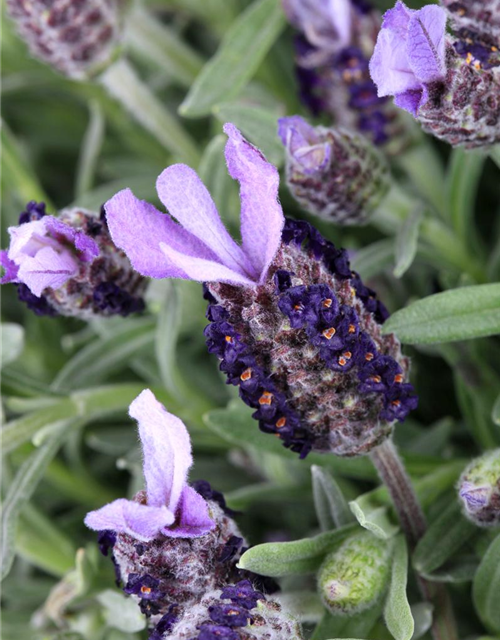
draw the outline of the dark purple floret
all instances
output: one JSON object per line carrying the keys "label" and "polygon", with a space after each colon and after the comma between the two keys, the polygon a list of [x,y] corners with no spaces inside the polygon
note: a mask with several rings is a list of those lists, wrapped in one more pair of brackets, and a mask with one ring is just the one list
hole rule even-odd
{"label": "dark purple floret", "polygon": [[109,530],[105,530],[98,533],[97,541],[99,549],[104,556],[108,556],[109,550],[112,549],[116,541],[116,532]]}
{"label": "dark purple floret", "polygon": [[218,559],[221,562],[227,562],[231,560],[239,553],[241,548],[243,544],[243,538],[236,536],[231,536],[224,546],[224,547]]}
{"label": "dark purple floret", "polygon": [[211,500],[215,502],[219,505],[226,515],[231,516],[237,515],[240,513],[231,509],[226,505],[226,501],[222,493],[212,488],[209,482],[205,480],[198,480],[192,483],[192,488],[207,501]]}
{"label": "dark purple floret", "polygon": [[276,293],[283,293],[292,286],[291,275],[288,271],[282,270],[278,270],[274,275],[274,281],[276,285]]}
{"label": "dark purple floret", "polygon": [[179,616],[179,607],[176,603],[169,606],[169,607],[166,613],[162,617],[150,635],[148,640],[163,640],[165,634],[170,632],[177,621]]}
{"label": "dark purple floret", "polygon": [[251,617],[249,614],[248,609],[234,604],[223,604],[221,605],[213,606],[209,607],[209,615],[211,620],[217,624],[233,627],[245,627]]}
{"label": "dark purple floret", "polygon": [[250,610],[257,606],[257,601],[265,599],[262,593],[255,590],[252,584],[249,580],[242,580],[236,584],[224,587],[220,597],[221,600],[229,599],[235,604],[248,610]]}
{"label": "dark purple floret", "polygon": [[418,405],[418,397],[414,395],[414,390],[412,384],[404,383],[406,384],[395,385],[385,392],[385,404],[384,408],[379,417],[388,421],[392,421],[397,420],[402,422],[412,410],[416,409]]}
{"label": "dark purple floret", "polygon": [[44,202],[37,203],[36,201],[30,201],[26,206],[24,211],[20,214],[19,219],[19,225],[34,221],[39,220],[46,215],[46,206]]}
{"label": "dark purple floret", "polygon": [[34,295],[25,284],[19,284],[17,287],[18,297],[20,301],[24,302],[31,311],[40,316],[57,316],[58,314],[56,310],[50,305],[46,297],[42,295],[39,297]]}
{"label": "dark purple floret", "polygon": [[103,311],[108,310],[113,314],[118,314],[125,317],[131,314],[143,311],[145,307],[144,299],[135,297],[112,282],[103,282],[94,289],[93,298],[94,303],[97,308]]}
{"label": "dark purple floret", "polygon": [[205,624],[200,628],[200,632],[198,636],[198,640],[217,640],[221,639],[228,640],[239,640],[239,636],[234,630],[229,627],[213,624]]}
{"label": "dark purple floret", "polygon": [[130,594],[137,595],[146,600],[157,600],[164,595],[159,588],[159,581],[148,574],[143,575],[131,573],[133,574],[129,574],[127,583],[123,589],[125,593]]}

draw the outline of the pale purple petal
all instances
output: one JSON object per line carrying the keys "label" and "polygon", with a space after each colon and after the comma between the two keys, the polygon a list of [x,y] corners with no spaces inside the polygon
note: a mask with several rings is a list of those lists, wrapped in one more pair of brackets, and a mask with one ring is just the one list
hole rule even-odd
{"label": "pale purple petal", "polygon": [[44,218],[17,226],[9,227],[8,231],[10,235],[10,244],[8,253],[9,258],[19,265],[21,260],[26,256],[34,256],[42,248],[48,246],[53,247],[56,251],[62,248],[61,244],[56,240],[48,236],[45,219]]}
{"label": "pale purple petal", "polygon": [[415,12],[407,7],[404,3],[398,0],[394,8],[390,9],[384,14],[382,28],[391,30],[399,33],[403,38],[407,31],[411,16]]}
{"label": "pale purple petal", "polygon": [[[171,215],[179,221],[182,226],[212,250],[218,261],[230,269],[243,275],[252,277],[256,274],[250,273],[251,267],[242,250],[231,237],[223,225],[215,205],[208,191],[194,170],[184,164],[177,164],[169,167],[160,174],[156,184],[159,197]],[[162,239],[163,242],[184,253],[183,249],[173,245],[166,239]],[[206,255],[199,255],[200,258],[206,259]]]}
{"label": "pale purple petal", "polygon": [[209,515],[207,502],[193,488],[186,486],[183,491],[179,505],[180,518],[178,523],[172,527],[163,529],[162,532],[165,536],[172,537],[181,537],[186,538],[199,537],[206,534],[215,527],[215,523]]}
{"label": "pale purple petal", "polygon": [[24,256],[20,263],[18,274],[19,281],[25,284],[33,294],[39,297],[45,288],[49,287],[55,290],[62,286],[72,277],[78,273],[79,269],[77,261],[68,251],[57,252],[52,247],[46,246],[38,251],[35,256]]}
{"label": "pale purple petal", "polygon": [[208,259],[215,259],[215,254],[198,239],[173,221],[169,216],[160,212],[152,205],[135,197],[130,189],[124,189],[111,198],[105,205],[107,223],[114,243],[126,253],[134,268],[143,275],[156,278],[172,277],[177,278],[185,278],[186,274],[174,264],[170,262],[160,248],[160,243],[164,242],[189,255],[198,255]]}
{"label": "pale purple petal", "polygon": [[97,531],[110,530],[120,533],[125,533],[141,541],[147,541],[152,539],[166,527],[173,523],[175,519],[174,515],[167,507],[153,507],[124,499],[118,499],[97,510],[88,513],[84,521],[87,527]]}
{"label": "pale purple petal", "polygon": [[353,8],[350,0],[329,0],[329,4],[328,11],[331,22],[334,27],[337,34],[340,46],[346,46],[351,42],[352,24],[352,16]]}
{"label": "pale purple petal", "polygon": [[189,256],[176,250],[164,243],[160,243],[160,247],[169,263],[176,265],[178,269],[183,271],[185,277],[195,281],[204,282],[223,282],[236,285],[251,286],[255,286],[255,281],[217,262],[200,258]]}
{"label": "pale purple petal", "polygon": [[0,284],[4,284],[12,282],[18,282],[18,266],[8,257],[8,253],[5,249],[0,252],[0,265],[4,268],[5,272],[0,280]]}
{"label": "pale purple petal", "polygon": [[52,216],[45,216],[42,219],[48,232],[58,240],[62,239],[73,245],[77,251],[81,252],[79,258],[85,262],[92,262],[99,254],[99,248],[96,242],[82,231],[75,228],[67,224]]}
{"label": "pale purple petal", "polygon": [[379,98],[421,88],[421,84],[414,74],[410,66],[407,54],[406,40],[398,32],[383,28],[379,33],[373,55],[370,61],[369,68],[372,79],[377,86]]}
{"label": "pale purple petal", "polygon": [[241,214],[241,233],[243,250],[251,262],[260,282],[264,282],[269,267],[281,243],[281,234],[284,223],[283,211],[278,201],[279,174],[276,168],[266,160],[259,150],[249,144],[234,125],[226,124],[223,128],[229,139],[224,150],[230,175],[240,183]]}
{"label": "pale purple petal", "polygon": [[440,7],[429,5],[413,13],[410,20],[408,29],[407,52],[409,63],[416,77],[422,82],[427,83],[443,79],[446,73],[445,58],[445,44],[446,14],[444,9]]}
{"label": "pale purple petal", "polygon": [[281,117],[278,121],[278,133],[284,146],[293,154],[295,150],[304,146],[318,143],[320,139],[314,127],[309,124],[305,119],[300,116]]}
{"label": "pale purple petal", "polygon": [[460,490],[459,495],[466,504],[468,510],[473,513],[484,507],[490,499],[492,491],[491,486],[477,486],[472,483],[464,482]]}
{"label": "pale purple petal", "polygon": [[166,411],[165,407],[158,401],[150,390],[144,390],[131,404],[129,408],[129,415],[137,420],[143,452],[143,467],[146,484],[148,505],[156,507],[166,506],[175,514],[183,490],[186,484],[187,474],[192,463],[191,446],[189,434],[184,424],[180,419]]}

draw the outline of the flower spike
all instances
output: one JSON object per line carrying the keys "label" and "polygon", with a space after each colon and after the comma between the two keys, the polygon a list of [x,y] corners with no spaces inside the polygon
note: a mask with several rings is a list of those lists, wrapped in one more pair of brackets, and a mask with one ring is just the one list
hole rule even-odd
{"label": "flower spike", "polygon": [[129,414],[139,422],[139,431],[144,457],[143,465],[146,482],[146,503],[119,499],[87,515],[84,523],[90,528],[98,531],[112,530],[118,533],[126,533],[141,541],[151,540],[159,535],[170,537],[197,537],[203,535],[215,527],[215,522],[209,517],[206,501],[186,484],[188,469],[192,466],[191,446],[188,432],[182,421],[165,410],[150,390],[144,390],[130,405]]}

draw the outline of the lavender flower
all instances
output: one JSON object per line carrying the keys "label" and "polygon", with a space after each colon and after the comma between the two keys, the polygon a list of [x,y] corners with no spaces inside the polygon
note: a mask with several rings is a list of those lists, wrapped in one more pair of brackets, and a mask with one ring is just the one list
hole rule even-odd
{"label": "lavender flower", "polygon": [[485,45],[487,38],[469,31],[459,33],[454,37],[446,35],[446,12],[443,8],[431,5],[416,11],[408,9],[403,2],[398,1],[395,7],[386,13],[373,56],[370,62],[370,73],[378,88],[378,95],[382,97],[393,95],[395,104],[408,111],[422,123],[424,130],[454,145],[464,145],[468,147],[490,145],[500,140],[500,78],[496,69],[500,62],[497,48]]}
{"label": "lavender flower", "polygon": [[119,13],[121,0],[50,0],[7,0],[7,9],[21,36],[27,43],[31,53],[35,56],[71,78],[81,80],[89,77],[100,71],[112,58],[119,39]]}
{"label": "lavender flower", "polygon": [[[394,420],[402,420],[418,404],[411,385],[405,382],[409,363],[401,354],[399,342],[393,335],[382,336],[380,325],[388,315],[385,308],[351,268],[345,251],[335,247],[306,222],[286,221],[277,199],[279,172],[231,124],[223,127],[229,138],[225,151],[230,175],[240,182],[242,246],[237,245],[225,230],[210,195],[193,170],[184,165],[172,165],[161,174],[156,185],[161,199],[179,224],[124,189],[105,204],[112,238],[125,251],[140,274],[156,277],[177,277],[206,282],[207,316],[211,323],[205,331],[209,351],[217,355],[230,384],[239,386],[241,399],[253,408],[261,430],[277,435],[285,445],[305,456],[311,449],[349,456],[365,453],[388,437]],[[369,377],[373,377],[377,387],[365,386]]]}
{"label": "lavender flower", "polygon": [[500,525],[500,449],[496,449],[472,461],[461,475],[458,488],[464,514],[478,526],[487,527]]}
{"label": "lavender flower", "polygon": [[3,285],[10,282],[18,284],[18,296],[38,315],[64,315],[88,318],[94,315],[126,315],[144,309],[142,294],[147,283],[130,269],[130,264],[125,255],[114,246],[110,238],[105,219],[100,220],[94,213],[79,209],[64,209],[58,218],[46,214],[44,203],[30,202],[20,216],[19,225],[8,229],[11,239],[9,250],[0,252],[0,263],[6,272],[0,281]]}
{"label": "lavender flower", "polygon": [[467,38],[472,36],[481,34],[482,36],[491,38],[490,46],[496,47],[500,38],[500,0],[470,0],[459,2],[455,0],[441,0],[441,4],[445,7],[451,18],[456,31]]}
{"label": "lavender flower", "polygon": [[342,225],[353,225],[366,223],[389,189],[389,173],[385,161],[375,148],[359,136],[340,129],[310,126],[301,116],[292,116],[279,120],[279,134],[286,149],[286,163],[287,183],[293,196],[309,212]]}
{"label": "lavender flower", "polygon": [[377,145],[384,145],[386,150],[396,154],[406,142],[405,128],[396,112],[386,99],[378,96],[376,88],[369,75],[368,62],[374,47],[381,18],[366,0],[321,0],[317,1],[283,0],[284,9],[291,23],[300,33],[296,40],[297,75],[302,99],[309,107],[314,115],[325,113],[333,117],[337,125],[360,131]]}
{"label": "lavender flower", "polygon": [[221,586],[236,576],[235,564],[239,556],[237,552],[227,555],[226,545],[241,547],[244,541],[236,525],[212,496],[208,483],[202,484],[207,500],[187,483],[187,475],[192,463],[190,438],[186,428],[180,419],[166,411],[149,390],[145,390],[130,404],[129,415],[137,420],[143,452],[143,466],[146,490],[138,493],[133,500],[118,499],[86,515],[85,524],[90,528],[100,532],[99,541],[107,555],[110,551],[119,579],[124,583],[124,591],[136,599],[152,624],[160,623],[165,626],[166,615],[170,622],[178,608],[194,601],[207,591]]}
{"label": "lavender flower", "polygon": [[248,580],[244,580],[233,585],[229,585],[222,589],[206,592],[195,605],[181,611],[176,620],[166,631],[157,627],[150,637],[154,640],[165,640],[170,637],[179,640],[243,640],[250,637],[260,640],[271,638],[275,640],[301,640],[303,636],[300,626],[282,607],[279,603],[268,598],[254,589]]}

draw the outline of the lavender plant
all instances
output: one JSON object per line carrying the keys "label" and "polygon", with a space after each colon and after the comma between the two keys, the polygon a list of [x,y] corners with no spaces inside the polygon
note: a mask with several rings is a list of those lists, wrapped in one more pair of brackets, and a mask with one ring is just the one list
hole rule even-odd
{"label": "lavender plant", "polygon": [[53,640],[279,640],[495,638],[499,633],[500,546],[498,508],[500,279],[496,100],[498,2],[404,3],[307,0],[175,0],[135,3],[88,0],[8,2],[2,35],[3,111],[2,144],[2,416],[2,504],[1,529],[2,637]]}

